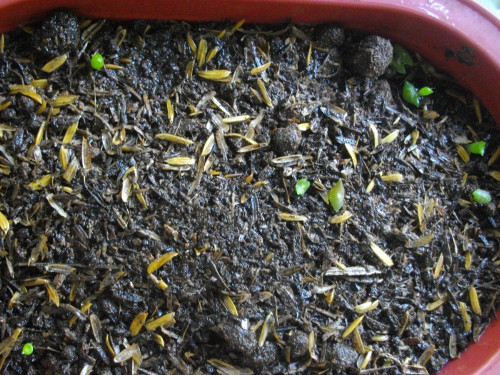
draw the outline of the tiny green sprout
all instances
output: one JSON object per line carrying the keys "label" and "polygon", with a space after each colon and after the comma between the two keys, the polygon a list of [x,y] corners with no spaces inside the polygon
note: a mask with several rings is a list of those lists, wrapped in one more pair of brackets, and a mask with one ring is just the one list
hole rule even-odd
{"label": "tiny green sprout", "polygon": [[433,90],[429,87],[426,86],[421,88],[418,91],[418,95],[422,97],[427,96],[433,93]]}
{"label": "tiny green sprout", "polygon": [[29,342],[24,344],[22,350],[22,354],[28,356],[32,354],[34,350],[33,344]]}
{"label": "tiny green sprout", "polygon": [[468,145],[468,149],[470,153],[479,155],[484,156],[485,149],[486,143],[485,141],[477,141],[479,142],[475,142]]}
{"label": "tiny green sprout", "polygon": [[302,195],[307,191],[310,186],[310,182],[306,179],[304,178],[297,181],[295,187],[295,191],[297,195]]}
{"label": "tiny green sprout", "polygon": [[100,70],[104,65],[104,60],[102,55],[98,53],[97,53],[93,55],[91,59],[91,67],[95,70]]}
{"label": "tiny green sprout", "polygon": [[328,199],[332,207],[335,211],[336,212],[338,212],[343,205],[345,194],[345,190],[341,179],[339,179],[335,185],[336,186],[332,187],[328,194]]}
{"label": "tiny green sprout", "polygon": [[396,44],[393,49],[393,56],[390,65],[395,71],[401,74],[406,74],[406,70],[405,67],[408,66],[410,67],[414,65],[413,59],[408,51],[401,46]]}
{"label": "tiny green sprout", "polygon": [[429,87],[425,86],[418,90],[411,82],[405,81],[403,88],[402,95],[404,100],[409,103],[414,105],[415,107],[419,107],[421,98],[429,95],[433,93],[433,90]]}
{"label": "tiny green sprout", "polygon": [[472,194],[473,197],[475,201],[481,204],[486,204],[491,202],[491,196],[489,192],[481,189],[476,189]]}

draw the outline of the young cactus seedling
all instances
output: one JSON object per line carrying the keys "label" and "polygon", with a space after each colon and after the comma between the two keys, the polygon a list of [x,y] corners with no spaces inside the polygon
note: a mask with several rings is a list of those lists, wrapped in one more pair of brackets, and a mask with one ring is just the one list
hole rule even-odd
{"label": "young cactus seedling", "polygon": [[433,90],[429,87],[425,86],[418,90],[411,82],[405,81],[403,88],[402,95],[404,100],[408,103],[412,104],[416,107],[420,107],[420,100],[424,97],[429,95],[433,93]]}

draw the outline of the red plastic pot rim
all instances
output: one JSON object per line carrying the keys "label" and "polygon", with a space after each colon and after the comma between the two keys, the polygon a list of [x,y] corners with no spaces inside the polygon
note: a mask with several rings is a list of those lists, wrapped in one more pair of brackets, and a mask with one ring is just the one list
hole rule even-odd
{"label": "red plastic pot rim", "polygon": [[[143,0],[139,2],[135,0],[0,0],[0,32],[5,32],[18,26],[38,20],[54,9],[65,8],[83,16],[95,18],[130,19],[171,19],[191,21],[226,20],[237,20],[244,19],[248,22],[276,22],[291,21],[297,23],[313,23],[332,22],[342,26],[385,36],[419,53],[439,68],[455,77],[458,82],[473,92],[482,102],[500,126],[500,21],[479,5],[469,0],[210,0]],[[495,320],[488,328],[477,344],[471,345],[459,359],[451,362],[440,371],[438,375],[500,375],[500,342],[496,339],[500,332],[500,322]]]}

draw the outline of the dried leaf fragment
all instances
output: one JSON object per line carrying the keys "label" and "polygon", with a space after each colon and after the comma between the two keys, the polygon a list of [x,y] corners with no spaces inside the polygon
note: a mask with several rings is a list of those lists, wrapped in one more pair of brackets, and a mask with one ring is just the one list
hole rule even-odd
{"label": "dried leaf fragment", "polygon": [[51,73],[56,70],[63,65],[66,61],[68,57],[67,53],[54,58],[45,64],[41,69],[43,71],[47,73]]}
{"label": "dried leaf fragment", "polygon": [[176,313],[172,312],[164,315],[159,318],[150,321],[145,324],[145,328],[149,331],[152,331],[161,326],[165,326],[167,328],[171,326],[175,323],[175,319],[174,318],[175,314]]}
{"label": "dried leaf fragment", "polygon": [[371,249],[374,253],[385,265],[390,267],[394,265],[394,264],[392,260],[388,254],[381,248],[376,244],[372,242],[371,244],[370,242],[370,247]]}
{"label": "dried leaf fragment", "polygon": [[130,325],[129,329],[130,331],[131,336],[134,337],[138,334],[145,323],[146,319],[147,319],[148,313],[146,312],[142,312],[138,314],[137,314]]}
{"label": "dried leaf fragment", "polygon": [[176,252],[167,252],[158,258],[154,259],[149,265],[147,269],[147,273],[149,274],[153,272],[158,269],[178,255],[178,253]]}

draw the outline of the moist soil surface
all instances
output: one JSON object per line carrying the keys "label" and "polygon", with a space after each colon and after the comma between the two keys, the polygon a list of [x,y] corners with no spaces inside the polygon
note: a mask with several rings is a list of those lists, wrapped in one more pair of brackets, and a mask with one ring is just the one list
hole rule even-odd
{"label": "moist soil surface", "polygon": [[[145,21],[123,22],[79,19],[68,13],[56,13],[41,23],[3,35],[0,58],[0,371],[4,374],[360,374],[432,374],[481,335],[494,313],[499,291],[498,262],[498,140],[496,125],[474,97],[415,54],[402,75],[392,68],[393,44],[384,38],[348,31],[334,26],[202,24]],[[435,90],[416,107],[401,99],[404,81]],[[103,54],[105,66],[95,71],[89,62],[94,53]],[[493,197],[478,203],[471,193],[480,187]],[[477,141],[486,141],[484,156],[472,152]],[[33,354],[22,354],[24,343],[33,343]],[[297,180],[300,186],[311,184],[305,193],[296,190]]]}

